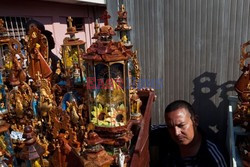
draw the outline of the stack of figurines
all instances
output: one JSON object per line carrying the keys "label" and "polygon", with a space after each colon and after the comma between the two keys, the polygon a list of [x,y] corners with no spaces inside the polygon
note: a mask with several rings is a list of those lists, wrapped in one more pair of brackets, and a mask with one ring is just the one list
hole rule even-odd
{"label": "stack of figurines", "polygon": [[236,111],[235,111],[233,116],[234,126],[240,126],[242,130],[242,135],[237,136],[237,142],[236,144],[239,150],[243,163],[248,162],[249,164],[250,158],[250,146],[249,148],[250,142],[250,137],[249,133],[250,129],[250,123],[249,125],[250,119],[250,73],[249,75],[250,69],[250,64],[245,65],[245,61],[248,57],[248,51],[247,53],[246,48],[249,44],[250,46],[250,40],[242,45],[241,50],[242,54],[240,64],[241,69],[243,73],[238,80],[235,85],[235,89],[238,94],[239,101]]}
{"label": "stack of figurines", "polygon": [[236,126],[238,125],[242,127],[245,131],[249,131],[250,129],[250,123],[249,125],[250,119],[250,73],[249,75],[250,69],[250,64],[245,65],[245,61],[248,57],[248,53],[246,52],[246,48],[249,44],[250,46],[250,41],[247,42],[243,44],[241,49],[242,53],[240,66],[243,73],[238,80],[235,85],[235,89],[238,94],[238,97],[240,101],[238,104],[236,111],[234,113],[234,125]]}

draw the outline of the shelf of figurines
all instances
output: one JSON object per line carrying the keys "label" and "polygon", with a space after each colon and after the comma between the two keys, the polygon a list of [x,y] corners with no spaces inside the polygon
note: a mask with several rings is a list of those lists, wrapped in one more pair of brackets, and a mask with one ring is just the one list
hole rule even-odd
{"label": "shelf of figurines", "polygon": [[229,102],[228,123],[227,143],[227,147],[229,152],[230,158],[230,166],[235,167],[242,167],[246,165],[249,165],[250,159],[250,123],[249,125],[250,115],[248,107],[250,105],[239,101],[238,96],[231,96],[228,98]]}
{"label": "shelf of figurines", "polygon": [[118,166],[122,167],[131,166],[149,166],[149,131],[152,105],[156,97],[154,90],[149,88],[137,89],[140,76],[139,62],[137,58],[137,51],[133,51],[129,35],[131,28],[127,23],[127,13],[123,4],[118,13],[118,24],[115,29],[120,37],[120,41],[115,41],[111,38],[116,34],[113,28],[107,23],[110,16],[106,10],[103,15],[104,25],[100,27],[98,20],[95,24],[95,33],[93,37],[94,41],[88,49],[85,49],[85,42],[76,37],[76,28],[72,24],[72,18],[68,17],[69,26],[65,34],[71,37],[64,37],[61,52],[62,60],[52,54],[49,42],[50,36],[34,24],[30,25],[22,44],[16,39],[6,36],[7,31],[4,27],[4,22],[0,18],[0,56],[4,58],[0,62],[0,111],[0,166],[55,167],[101,167]]}
{"label": "shelf of figurines", "polygon": [[[149,161],[148,142],[148,136],[152,105],[155,98],[155,94],[153,89],[148,89],[132,90],[137,93],[130,96],[132,105],[136,108],[139,101],[140,113],[131,113],[130,117],[126,125],[113,127],[103,126],[95,126],[90,120],[89,114],[85,105],[79,106],[74,102],[78,101],[77,96],[73,93],[80,93],[81,99],[84,102],[84,92],[79,85],[75,86],[70,90],[66,89],[57,93],[49,86],[47,81],[42,79],[39,86],[35,85],[31,88],[25,83],[8,90],[4,84],[4,79],[0,77],[0,94],[1,101],[0,116],[0,164],[7,166],[21,166],[21,165],[38,167],[43,166],[57,166],[61,167],[72,166],[123,166],[146,166],[150,163],[144,159],[146,156]],[[56,105],[56,98],[61,99],[60,105]],[[6,104],[9,104],[7,108]]]}

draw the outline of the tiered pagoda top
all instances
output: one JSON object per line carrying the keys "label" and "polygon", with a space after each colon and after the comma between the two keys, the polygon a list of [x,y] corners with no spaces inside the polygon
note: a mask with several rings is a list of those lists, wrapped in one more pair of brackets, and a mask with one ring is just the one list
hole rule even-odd
{"label": "tiered pagoda top", "polygon": [[66,37],[63,42],[63,45],[82,45],[86,43],[87,42],[85,42],[81,40],[78,39],[80,38],[75,38],[75,34],[78,33],[75,26],[74,28],[72,24],[73,19],[69,16],[67,20],[69,24],[69,28],[68,26],[67,31],[65,34],[66,35],[70,35],[70,37]]}
{"label": "tiered pagoda top", "polygon": [[87,60],[91,60],[99,62],[103,61],[105,62],[109,62],[123,60],[127,60],[132,55],[132,51],[126,48],[124,44],[121,42],[115,42],[112,40],[112,36],[116,35],[112,27],[108,24],[108,20],[110,16],[106,10],[102,18],[105,20],[105,25],[101,27],[97,33],[95,34],[97,41],[90,46],[87,50],[87,53],[83,55],[83,59]]}
{"label": "tiered pagoda top", "polygon": [[118,24],[116,28],[115,27],[115,31],[127,31],[131,30],[131,25],[130,27],[127,23],[127,11],[125,11],[125,7],[123,4],[118,12],[118,21],[117,19]]}

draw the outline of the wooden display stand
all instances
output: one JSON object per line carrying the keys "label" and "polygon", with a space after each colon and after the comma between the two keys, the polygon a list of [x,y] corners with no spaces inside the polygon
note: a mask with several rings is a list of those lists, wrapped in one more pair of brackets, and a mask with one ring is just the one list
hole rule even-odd
{"label": "wooden display stand", "polygon": [[240,126],[234,126],[233,121],[233,114],[235,111],[237,107],[238,101],[238,96],[231,96],[227,99],[229,100],[229,105],[228,120],[227,139],[227,148],[229,153],[230,161],[230,166],[233,167],[242,167],[243,165],[242,159],[241,158],[237,147],[236,146],[236,141],[237,137],[250,135],[250,133],[249,132],[245,132]]}
{"label": "wooden display stand", "polygon": [[155,93],[152,91],[138,91],[138,94],[142,102],[141,112],[143,116],[140,122],[140,125],[137,125],[141,128],[139,129],[138,130],[138,135],[135,134],[137,133],[133,131],[134,135],[135,135],[136,141],[135,148],[133,153],[132,158],[130,165],[130,167],[148,167],[149,165],[150,156],[149,151],[149,130],[151,118],[151,112],[154,100],[155,100]]}
{"label": "wooden display stand", "polygon": [[[148,167],[149,165],[150,156],[149,149],[149,131],[151,116],[151,112],[154,100],[155,100],[155,92],[150,90],[139,90],[138,94],[142,102],[141,111],[141,112],[143,116],[140,120],[131,120],[131,122],[129,126],[128,124],[128,128],[130,128],[134,135],[131,142],[131,148],[130,152],[132,153],[130,161],[128,166],[133,167]],[[74,148],[72,148],[71,152],[73,156],[72,156],[68,159],[68,163],[67,166],[75,166],[77,162],[78,167],[84,166],[84,165],[82,157],[77,154]]]}

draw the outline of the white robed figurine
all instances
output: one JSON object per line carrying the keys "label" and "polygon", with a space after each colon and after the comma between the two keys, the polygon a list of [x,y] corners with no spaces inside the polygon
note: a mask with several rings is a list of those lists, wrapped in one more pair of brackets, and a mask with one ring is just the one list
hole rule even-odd
{"label": "white robed figurine", "polygon": [[125,157],[125,156],[121,150],[122,149],[119,149],[119,153],[118,160],[119,167],[124,167]]}

